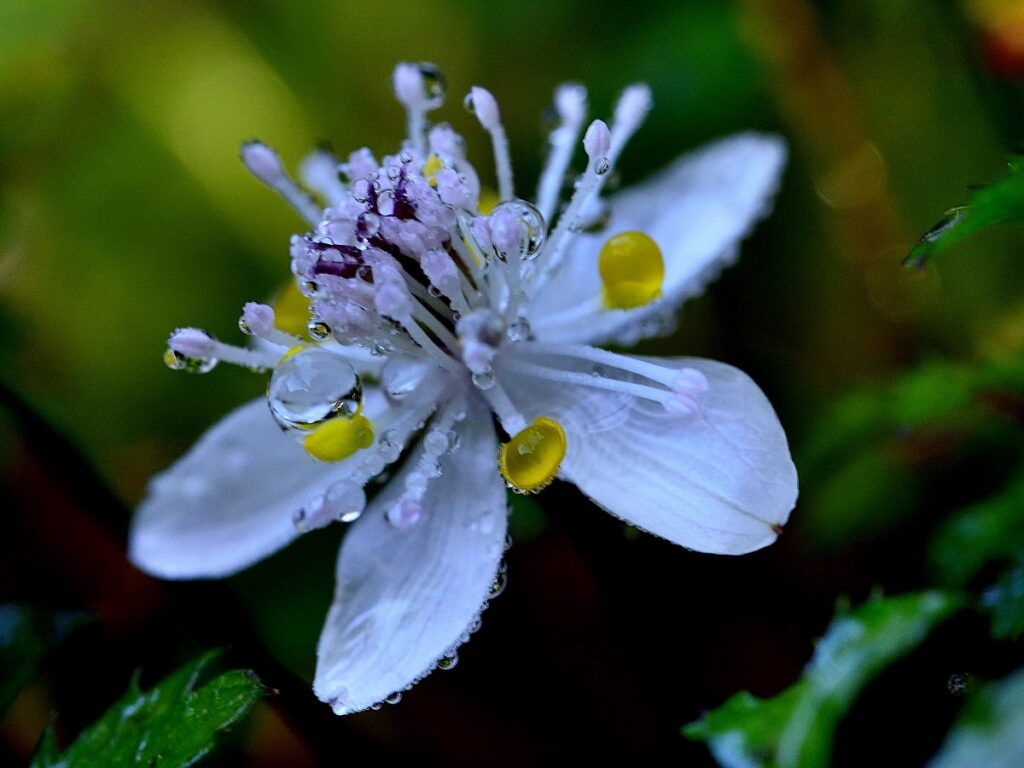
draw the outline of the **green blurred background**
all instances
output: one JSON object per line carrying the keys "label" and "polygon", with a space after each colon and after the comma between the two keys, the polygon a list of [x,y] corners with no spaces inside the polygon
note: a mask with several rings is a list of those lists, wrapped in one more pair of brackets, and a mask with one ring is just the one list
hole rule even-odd
{"label": "green blurred background", "polygon": [[[632,534],[563,488],[514,516],[509,589],[489,610],[457,671],[436,674],[396,707],[339,721],[286,690],[230,742],[223,764],[315,766],[351,753],[385,761],[415,754],[430,764],[511,764],[567,754],[708,760],[705,749],[680,740],[677,727],[741,687],[769,695],[797,676],[837,597],[922,585],[926,534],[950,509],[983,496],[1004,479],[1011,459],[991,447],[1021,427],[1012,420],[963,450],[963,423],[916,441],[881,439],[853,457],[836,459],[837,401],[858,419],[851,393],[870,392],[929,360],[1001,360],[1024,347],[1022,240],[1012,225],[982,233],[919,272],[900,266],[911,245],[975,183],[996,179],[1021,136],[1024,27],[1019,3],[978,0],[744,0],[737,2],[307,2],[219,0],[5,0],[0,5],[0,383],[43,421],[35,428],[9,415],[0,422],[6,498],[0,599],[99,608],[103,626],[64,655],[57,672],[28,688],[0,726],[0,740],[11,759],[26,756],[52,707],[72,733],[112,700],[137,665],[158,674],[212,641],[244,649],[250,628],[269,659],[301,678],[312,670],[314,642],[332,590],[333,553],[341,531],[326,531],[221,586],[156,585],[119,561],[128,512],[153,472],[166,465],[229,408],[263,390],[264,378],[225,366],[202,378],[172,373],[160,363],[166,334],[178,325],[196,325],[235,342],[241,304],[270,297],[288,278],[287,238],[302,225],[282,203],[246,174],[237,157],[239,143],[255,136],[275,146],[291,167],[316,143],[388,152],[402,139],[405,121],[388,85],[396,61],[435,61],[447,76],[450,100],[441,114],[467,137],[479,168],[489,143],[459,104],[471,84],[488,86],[501,104],[519,179],[534,181],[542,158],[544,113],[555,85],[569,79],[586,83],[594,116],[607,114],[620,87],[639,79],[652,85],[656,108],[620,163],[623,185],[635,181],[705,140],[745,128],[785,135],[792,154],[774,213],[747,243],[738,265],[683,311],[679,332],[646,348],[716,358],[747,369],[769,394],[787,428],[802,475],[802,500],[780,545],[743,561],[714,560]],[[942,388],[923,381],[900,413],[941,408]],[[981,663],[982,645],[956,642],[948,650],[967,668]],[[923,755],[936,746],[949,713],[919,737]]]}

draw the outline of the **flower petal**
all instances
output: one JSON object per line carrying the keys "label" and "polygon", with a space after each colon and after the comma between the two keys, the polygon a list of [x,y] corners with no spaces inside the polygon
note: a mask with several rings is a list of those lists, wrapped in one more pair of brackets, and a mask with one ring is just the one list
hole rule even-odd
{"label": "flower petal", "polygon": [[441,460],[442,475],[432,480],[421,502],[423,511],[420,521],[399,529],[387,521],[387,509],[401,497],[405,476],[414,468],[422,448],[413,453],[402,473],[393,479],[346,535],[339,557],[336,595],[319,642],[314,691],[339,714],[363,710],[408,687],[430,672],[437,660],[466,639],[470,626],[485,605],[501,559],[506,528],[506,494],[496,468],[497,444],[488,409],[475,397],[468,417],[459,427],[460,445]]}
{"label": "flower petal", "polygon": [[[270,413],[265,399],[261,398],[239,407],[202,436],[187,454],[151,481],[148,495],[137,510],[130,533],[129,557],[138,567],[154,575],[171,579],[213,578],[231,574],[280,549],[299,535],[291,518],[320,489],[347,476],[357,464],[351,459],[328,466],[311,459],[296,440],[282,433]],[[364,410],[373,420],[387,410],[386,400],[376,388],[364,389]]]}
{"label": "flower petal", "polygon": [[[737,244],[755,222],[768,213],[787,153],[783,141],[777,137],[748,133],[727,138],[677,160],[673,165],[642,185],[609,198],[611,217],[602,234],[577,234],[558,276],[547,283],[531,304],[531,325],[537,337],[546,341],[570,341],[586,343],[613,341],[627,346],[645,337],[672,330],[674,315],[682,301],[702,293],[707,284],[735,259]],[[597,266],[599,251],[610,235],[635,229],[651,236],[662,250],[666,270],[661,299],[633,310],[605,309],[602,302],[602,286]]]}
{"label": "flower petal", "polygon": [[579,384],[554,383],[515,373],[499,359],[497,369],[510,396],[526,417],[545,416],[558,420],[566,430],[568,443],[561,474],[608,511],[638,527],[694,550],[724,554],[743,554],[772,544],[793,507],[797,496],[797,477],[783,430],[765,394],[744,373],[726,364],[694,358],[652,359],[648,361],[672,369],[695,368],[707,378],[708,390],[697,397],[701,412],[688,416],[671,415],[661,404],[630,395]]}

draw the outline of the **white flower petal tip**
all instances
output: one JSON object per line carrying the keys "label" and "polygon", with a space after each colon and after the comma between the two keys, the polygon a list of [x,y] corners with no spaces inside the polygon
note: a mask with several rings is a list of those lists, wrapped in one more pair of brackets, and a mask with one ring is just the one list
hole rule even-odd
{"label": "white flower petal tip", "polygon": [[[581,233],[572,244],[558,279],[550,281],[534,301],[534,329],[539,339],[599,344],[610,340],[627,346],[647,337],[669,332],[674,328],[677,309],[683,301],[701,294],[723,269],[735,262],[739,241],[770,211],[787,157],[786,143],[778,136],[746,133],[726,138],[678,159],[668,168],[641,185],[612,196],[608,202],[609,219],[600,233]],[[609,310],[602,304],[602,283],[596,267],[597,255],[609,237],[623,231],[645,232],[660,246],[666,266],[660,299],[633,310]]]}
{"label": "white flower petal tip", "polygon": [[[521,376],[512,399],[528,414],[545,414],[563,423],[569,440],[561,472],[601,507],[633,525],[688,548],[702,552],[737,555],[759,550],[775,541],[795,505],[797,496],[797,475],[783,430],[767,398],[749,377],[731,366],[703,359],[643,359],[598,352],[608,361],[618,358],[623,366],[650,365],[663,369],[665,384],[678,386],[676,392],[664,391],[665,403],[678,398],[690,407],[667,407],[629,392],[595,388],[584,381],[579,384]],[[499,373],[515,364],[506,358],[498,361]],[[629,466],[628,481],[624,480],[622,467]],[[637,377],[620,379],[635,385]]]}
{"label": "white flower petal tip", "polygon": [[[504,547],[507,520],[505,487],[494,468],[496,440],[485,405],[477,400],[460,429],[461,443],[440,461],[441,475],[431,480],[419,504],[418,519],[398,519],[389,514],[418,459],[416,454],[351,529],[339,554],[337,591],[320,640],[314,692],[340,715],[360,711],[390,700],[436,668],[452,667],[455,650],[479,624],[480,613],[494,592]],[[426,440],[420,454],[432,449]]]}

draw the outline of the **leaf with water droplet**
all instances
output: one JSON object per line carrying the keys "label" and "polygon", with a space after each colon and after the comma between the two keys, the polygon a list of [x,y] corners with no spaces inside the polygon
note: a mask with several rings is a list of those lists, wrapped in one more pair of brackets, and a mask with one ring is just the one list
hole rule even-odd
{"label": "leaf with water droplet", "polygon": [[970,235],[1002,221],[1024,221],[1024,156],[1014,156],[1009,163],[1010,174],[1001,180],[974,189],[968,204],[950,209],[941,220],[924,234],[904,261],[905,265],[920,268],[932,256],[946,249]]}
{"label": "leaf with water droplet", "polygon": [[704,741],[725,768],[825,768],[831,761],[833,736],[840,720],[869,681],[887,666],[916,647],[936,625],[952,615],[962,605],[962,598],[952,593],[929,591],[890,597],[878,597],[834,619],[816,649],[801,678],[794,685],[771,699],[759,699],[747,692],[736,694],[715,710],[683,728],[683,734],[691,739]]}
{"label": "leaf with water droplet", "polygon": [[233,670],[220,675],[201,687],[195,687],[201,675],[218,654],[211,652],[182,667],[148,691],[141,691],[135,679],[130,683],[128,691],[93,724],[84,730],[63,754],[59,755],[51,728],[44,734],[30,768],[83,768],[94,766],[132,765],[177,768],[191,765],[211,750],[217,734],[243,717],[267,690],[250,670]]}

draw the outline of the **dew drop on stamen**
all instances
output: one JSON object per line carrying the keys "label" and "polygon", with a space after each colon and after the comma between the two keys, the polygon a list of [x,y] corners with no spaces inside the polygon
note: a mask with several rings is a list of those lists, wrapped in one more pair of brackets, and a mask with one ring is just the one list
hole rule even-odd
{"label": "dew drop on stamen", "polygon": [[450,439],[446,432],[439,430],[432,430],[424,437],[424,449],[430,455],[437,457],[444,455],[450,449]]}
{"label": "dew drop on stamen", "polygon": [[492,389],[496,383],[496,378],[493,370],[489,368],[482,371],[472,374],[472,382],[478,389],[486,391]]}
{"label": "dew drop on stamen", "polygon": [[357,219],[357,235],[364,239],[372,238],[379,233],[381,226],[380,217],[371,211],[367,211],[359,215]]}
{"label": "dew drop on stamen", "polygon": [[527,319],[520,317],[508,325],[506,332],[506,337],[509,342],[518,342],[526,340],[530,337],[531,329]]}
{"label": "dew drop on stamen", "polygon": [[611,164],[607,157],[604,157],[597,160],[594,170],[596,174],[602,176],[608,173],[611,168]]}
{"label": "dew drop on stamen", "polygon": [[378,452],[385,461],[390,462],[397,460],[401,452],[401,441],[397,433],[393,430],[386,430],[380,437],[378,443]]}
{"label": "dew drop on stamen", "polygon": [[511,211],[522,226],[521,251],[522,260],[532,260],[539,254],[547,235],[547,226],[543,214],[530,202],[520,199],[514,199],[500,203],[491,214],[501,211]]}
{"label": "dew drop on stamen", "polygon": [[244,317],[240,317],[238,321],[238,327],[241,332],[246,335],[254,335],[253,331],[247,322],[245,321]]}
{"label": "dew drop on stamen", "polygon": [[423,87],[425,96],[439,104],[446,94],[446,82],[444,77],[440,70],[432,64],[424,62],[417,65],[417,68],[422,79]]}
{"label": "dew drop on stamen", "polygon": [[362,401],[362,387],[355,370],[340,356],[319,347],[309,347],[298,351],[280,363],[274,372],[268,385],[267,398],[272,415],[282,427],[306,430],[338,416],[352,418],[358,411]]}
{"label": "dew drop on stamen", "polygon": [[179,352],[168,348],[164,354],[163,359],[168,368],[172,370],[196,374],[204,374],[209,372],[218,365],[219,360],[213,357],[197,358],[190,357]]}

